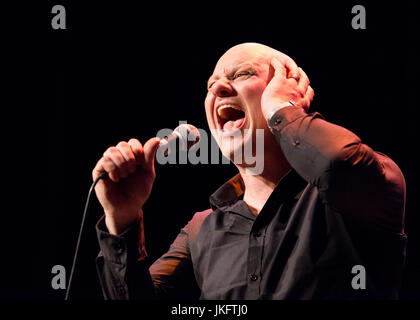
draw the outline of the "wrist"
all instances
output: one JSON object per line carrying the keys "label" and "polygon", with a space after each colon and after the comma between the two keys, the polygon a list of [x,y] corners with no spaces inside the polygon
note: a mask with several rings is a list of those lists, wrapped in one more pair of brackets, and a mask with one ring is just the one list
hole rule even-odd
{"label": "wrist", "polygon": [[265,115],[269,130],[270,129],[273,133],[273,130],[278,130],[277,126],[279,126],[281,117],[279,115],[281,109],[292,106],[297,106],[294,102],[290,100],[291,101],[281,103],[281,104],[271,108],[272,109],[268,111],[266,115]]}
{"label": "wrist", "polygon": [[118,235],[122,233],[126,230],[132,225],[140,221],[143,213],[142,209],[139,210],[136,215],[132,214],[133,215],[122,215],[131,218],[122,219],[121,216],[115,215],[105,212],[105,224],[107,228],[109,233],[113,235]]}

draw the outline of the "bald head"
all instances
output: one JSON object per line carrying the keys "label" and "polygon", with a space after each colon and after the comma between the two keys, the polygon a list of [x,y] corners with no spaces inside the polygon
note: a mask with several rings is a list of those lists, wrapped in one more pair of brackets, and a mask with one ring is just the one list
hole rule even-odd
{"label": "bald head", "polygon": [[227,60],[231,60],[233,58],[233,62],[238,62],[239,60],[256,59],[259,63],[264,64],[269,64],[272,58],[276,57],[281,61],[286,58],[290,59],[291,58],[279,51],[268,46],[258,43],[251,42],[247,43],[242,43],[234,46],[225,52],[218,61],[215,68],[216,69]]}
{"label": "bald head", "polygon": [[[214,136],[225,156],[232,159],[232,155],[245,145],[255,145],[254,138],[258,129],[262,129],[264,133],[264,146],[271,150],[276,150],[280,147],[268,129],[266,119],[262,111],[261,103],[263,94],[268,84],[274,75],[274,68],[271,62],[274,57],[287,67],[287,60],[293,61],[286,55],[277,50],[258,43],[243,43],[234,46],[225,52],[219,59],[207,84],[208,91],[205,101],[206,114],[210,130],[219,130]],[[241,142],[234,146],[230,146],[230,135],[242,131]],[[253,146],[252,150],[256,150]]]}

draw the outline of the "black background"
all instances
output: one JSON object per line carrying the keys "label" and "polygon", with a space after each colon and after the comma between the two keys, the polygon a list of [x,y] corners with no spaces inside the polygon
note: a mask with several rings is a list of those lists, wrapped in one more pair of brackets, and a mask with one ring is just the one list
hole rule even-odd
{"label": "black background", "polygon": [[[213,2],[136,4],[128,2],[93,2],[78,4],[63,1],[3,9],[6,24],[3,29],[4,76],[2,114],[2,239],[0,298],[8,300],[63,300],[65,291],[51,289],[51,267],[62,264],[69,274],[86,197],[91,183],[91,170],[106,148],[135,136],[143,142],[163,128],[173,128],[184,120],[208,131],[204,110],[206,83],[218,59],[229,47],[244,42],[260,42],[288,54],[307,72],[316,95],[310,110],[320,112],[330,121],[352,130],[374,149],[385,153],[395,160],[405,175],[407,186],[406,232],[408,236],[407,264],[401,295],[402,299],[420,299],[419,219],[417,202],[417,159],[418,75],[417,71],[418,9],[414,1],[391,4],[349,1],[321,4],[306,2]],[[157,165],[157,177],[152,195],[144,209],[147,247],[152,260],[160,256],[194,212],[208,208],[208,196],[236,172],[232,165]],[[102,300],[94,263],[98,250],[94,225],[102,214],[95,197],[87,219],[71,297],[76,300]],[[367,30],[353,30],[351,8],[358,3],[364,5],[367,13]],[[57,3],[66,7],[67,30],[53,30],[51,9]]]}

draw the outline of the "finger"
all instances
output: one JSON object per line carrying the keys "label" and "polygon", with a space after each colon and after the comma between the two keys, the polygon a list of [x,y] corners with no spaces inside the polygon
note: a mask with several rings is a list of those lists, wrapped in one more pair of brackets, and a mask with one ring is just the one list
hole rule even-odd
{"label": "finger", "polygon": [[309,86],[304,98],[304,108],[306,112],[309,110],[309,107],[313,99],[314,95],[314,90]]}
{"label": "finger", "polygon": [[134,138],[133,138],[128,141],[128,142],[135,157],[137,165],[138,164],[143,164],[144,162],[144,151],[143,146],[139,140]]}
{"label": "finger", "polygon": [[124,158],[126,162],[126,166],[128,171],[128,173],[132,173],[135,171],[136,167],[136,159],[132,150],[130,146],[127,142],[123,141],[121,141],[116,146]]}
{"label": "finger", "polygon": [[300,79],[299,72],[299,68],[295,62],[294,60],[287,56],[287,57],[285,61],[285,66],[287,70],[287,78],[294,78],[298,83]]}
{"label": "finger", "polygon": [[108,157],[116,166],[117,167],[116,171],[118,172],[119,177],[120,177],[124,178],[128,176],[128,170],[127,163],[125,159],[117,147],[109,147],[104,154],[104,157]]}
{"label": "finger", "polygon": [[273,57],[270,63],[274,70],[274,76],[280,77],[282,78],[286,78],[286,69],[283,65],[277,58]]}
{"label": "finger", "polygon": [[106,172],[108,172],[108,175],[112,182],[118,182],[120,179],[120,174],[118,168],[112,160],[108,157],[103,157],[102,160],[103,166]]}
{"label": "finger", "polygon": [[310,102],[312,102],[314,97],[315,93],[312,87],[310,86],[309,86],[307,91],[307,95]]}
{"label": "finger", "polygon": [[92,171],[92,178],[94,182],[98,177],[101,172],[105,171],[105,170],[102,163],[102,156],[101,158],[96,164],[93,170]]}
{"label": "finger", "polygon": [[100,174],[104,171],[108,173],[109,178],[114,182],[118,182],[120,177],[119,177],[116,166],[109,157],[105,156],[103,156],[97,163],[92,173],[92,177],[95,181],[99,175]]}
{"label": "finger", "polygon": [[144,148],[144,167],[145,169],[154,170],[154,164],[156,152],[160,144],[160,139],[157,137],[155,137],[150,139],[145,143]]}
{"label": "finger", "polygon": [[301,96],[305,96],[308,89],[310,83],[309,79],[303,69],[299,68],[298,69],[300,78],[298,84],[298,88],[297,86],[298,91],[303,95]]}

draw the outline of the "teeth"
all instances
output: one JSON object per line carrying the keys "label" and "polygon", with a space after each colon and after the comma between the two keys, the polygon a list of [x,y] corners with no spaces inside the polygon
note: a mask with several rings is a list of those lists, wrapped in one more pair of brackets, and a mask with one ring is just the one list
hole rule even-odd
{"label": "teeth", "polygon": [[218,109],[218,114],[221,118],[223,114],[223,112],[222,112],[224,109],[231,108],[242,111],[242,109],[240,107],[233,105],[226,104],[221,106]]}

